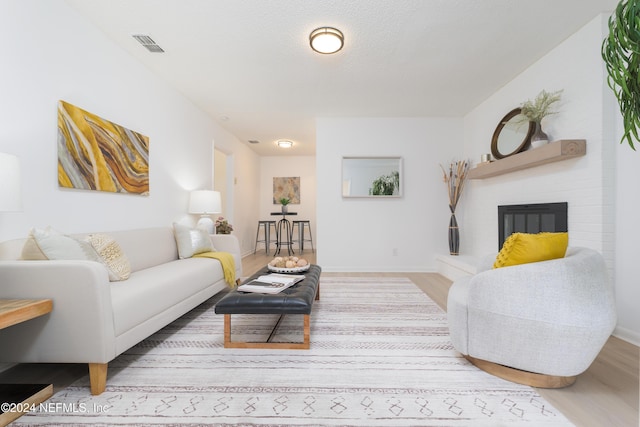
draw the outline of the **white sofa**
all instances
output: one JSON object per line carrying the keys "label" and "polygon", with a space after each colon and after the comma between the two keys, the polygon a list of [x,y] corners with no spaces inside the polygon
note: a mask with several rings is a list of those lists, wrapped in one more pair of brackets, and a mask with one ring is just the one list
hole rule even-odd
{"label": "white sofa", "polygon": [[449,290],[447,311],[451,339],[455,348],[477,366],[489,372],[510,380],[540,387],[562,387],[570,384],[591,365],[614,329],[616,322],[616,312],[614,294],[603,257],[593,249],[575,247],[568,249],[564,258],[493,269],[490,264],[496,257],[487,258],[479,268],[478,274],[456,280]]}
{"label": "white sofa", "polygon": [[[125,281],[109,282],[107,267],[96,261],[64,260],[25,261],[19,259],[25,240],[12,240],[0,244],[0,299],[53,299],[53,309],[50,314],[7,328],[0,330],[0,362],[15,363],[89,363],[91,394],[101,394],[105,389],[108,363],[123,352],[227,287],[220,261],[214,259],[202,258],[179,259],[173,229],[167,227],[108,232],[117,242],[131,264],[131,276]],[[243,273],[238,239],[232,235],[211,235],[215,250],[233,253],[237,279]]]}

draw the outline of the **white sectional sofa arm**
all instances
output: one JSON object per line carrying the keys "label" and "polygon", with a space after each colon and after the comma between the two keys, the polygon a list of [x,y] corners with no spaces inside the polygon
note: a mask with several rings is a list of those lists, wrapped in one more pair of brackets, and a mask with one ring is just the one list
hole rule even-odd
{"label": "white sectional sofa arm", "polygon": [[[45,261],[0,261],[0,277],[2,277],[2,298],[31,299],[53,298],[53,311],[47,315],[7,328],[0,330],[0,342],[12,344],[2,346],[2,360],[18,360],[37,363],[46,358],[47,362],[57,361],[67,363],[91,361],[97,363],[106,363],[115,357],[114,328],[109,278],[107,271],[102,264],[90,261],[70,260],[49,260]],[[34,328],[39,332],[33,341],[22,337],[26,334],[33,335]]]}
{"label": "white sectional sofa arm", "polygon": [[238,238],[234,235],[228,234],[212,234],[211,239],[214,247],[217,251],[228,252],[234,255],[235,264],[238,279],[242,274],[242,265],[241,250]]}

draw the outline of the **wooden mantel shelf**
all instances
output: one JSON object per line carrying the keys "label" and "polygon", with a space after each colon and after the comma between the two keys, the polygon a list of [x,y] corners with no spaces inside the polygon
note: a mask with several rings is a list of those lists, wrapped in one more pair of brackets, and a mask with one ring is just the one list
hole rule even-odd
{"label": "wooden mantel shelf", "polygon": [[511,156],[488,163],[480,164],[469,171],[469,179],[482,179],[501,175],[538,166],[582,156],[586,155],[586,140],[580,139],[565,139],[552,142],[543,146],[516,154]]}

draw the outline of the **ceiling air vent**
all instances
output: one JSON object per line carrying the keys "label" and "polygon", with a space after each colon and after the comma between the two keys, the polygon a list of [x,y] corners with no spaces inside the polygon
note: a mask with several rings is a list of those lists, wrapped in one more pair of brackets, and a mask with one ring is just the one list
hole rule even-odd
{"label": "ceiling air vent", "polygon": [[136,34],[131,36],[135,39],[144,47],[149,51],[155,53],[161,53],[165,51],[158,45],[155,42],[152,38],[147,35],[141,34]]}

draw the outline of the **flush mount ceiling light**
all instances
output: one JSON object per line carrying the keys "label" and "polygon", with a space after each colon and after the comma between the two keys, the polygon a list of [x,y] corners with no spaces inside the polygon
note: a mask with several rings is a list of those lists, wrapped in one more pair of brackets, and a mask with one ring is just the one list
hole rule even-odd
{"label": "flush mount ceiling light", "polygon": [[276,143],[278,147],[283,148],[290,148],[293,146],[293,142],[289,140],[278,140]]}
{"label": "flush mount ceiling light", "polygon": [[322,54],[331,54],[339,51],[344,46],[344,36],[342,32],[337,29],[330,27],[321,27],[312,31],[309,37],[311,48],[315,51]]}

